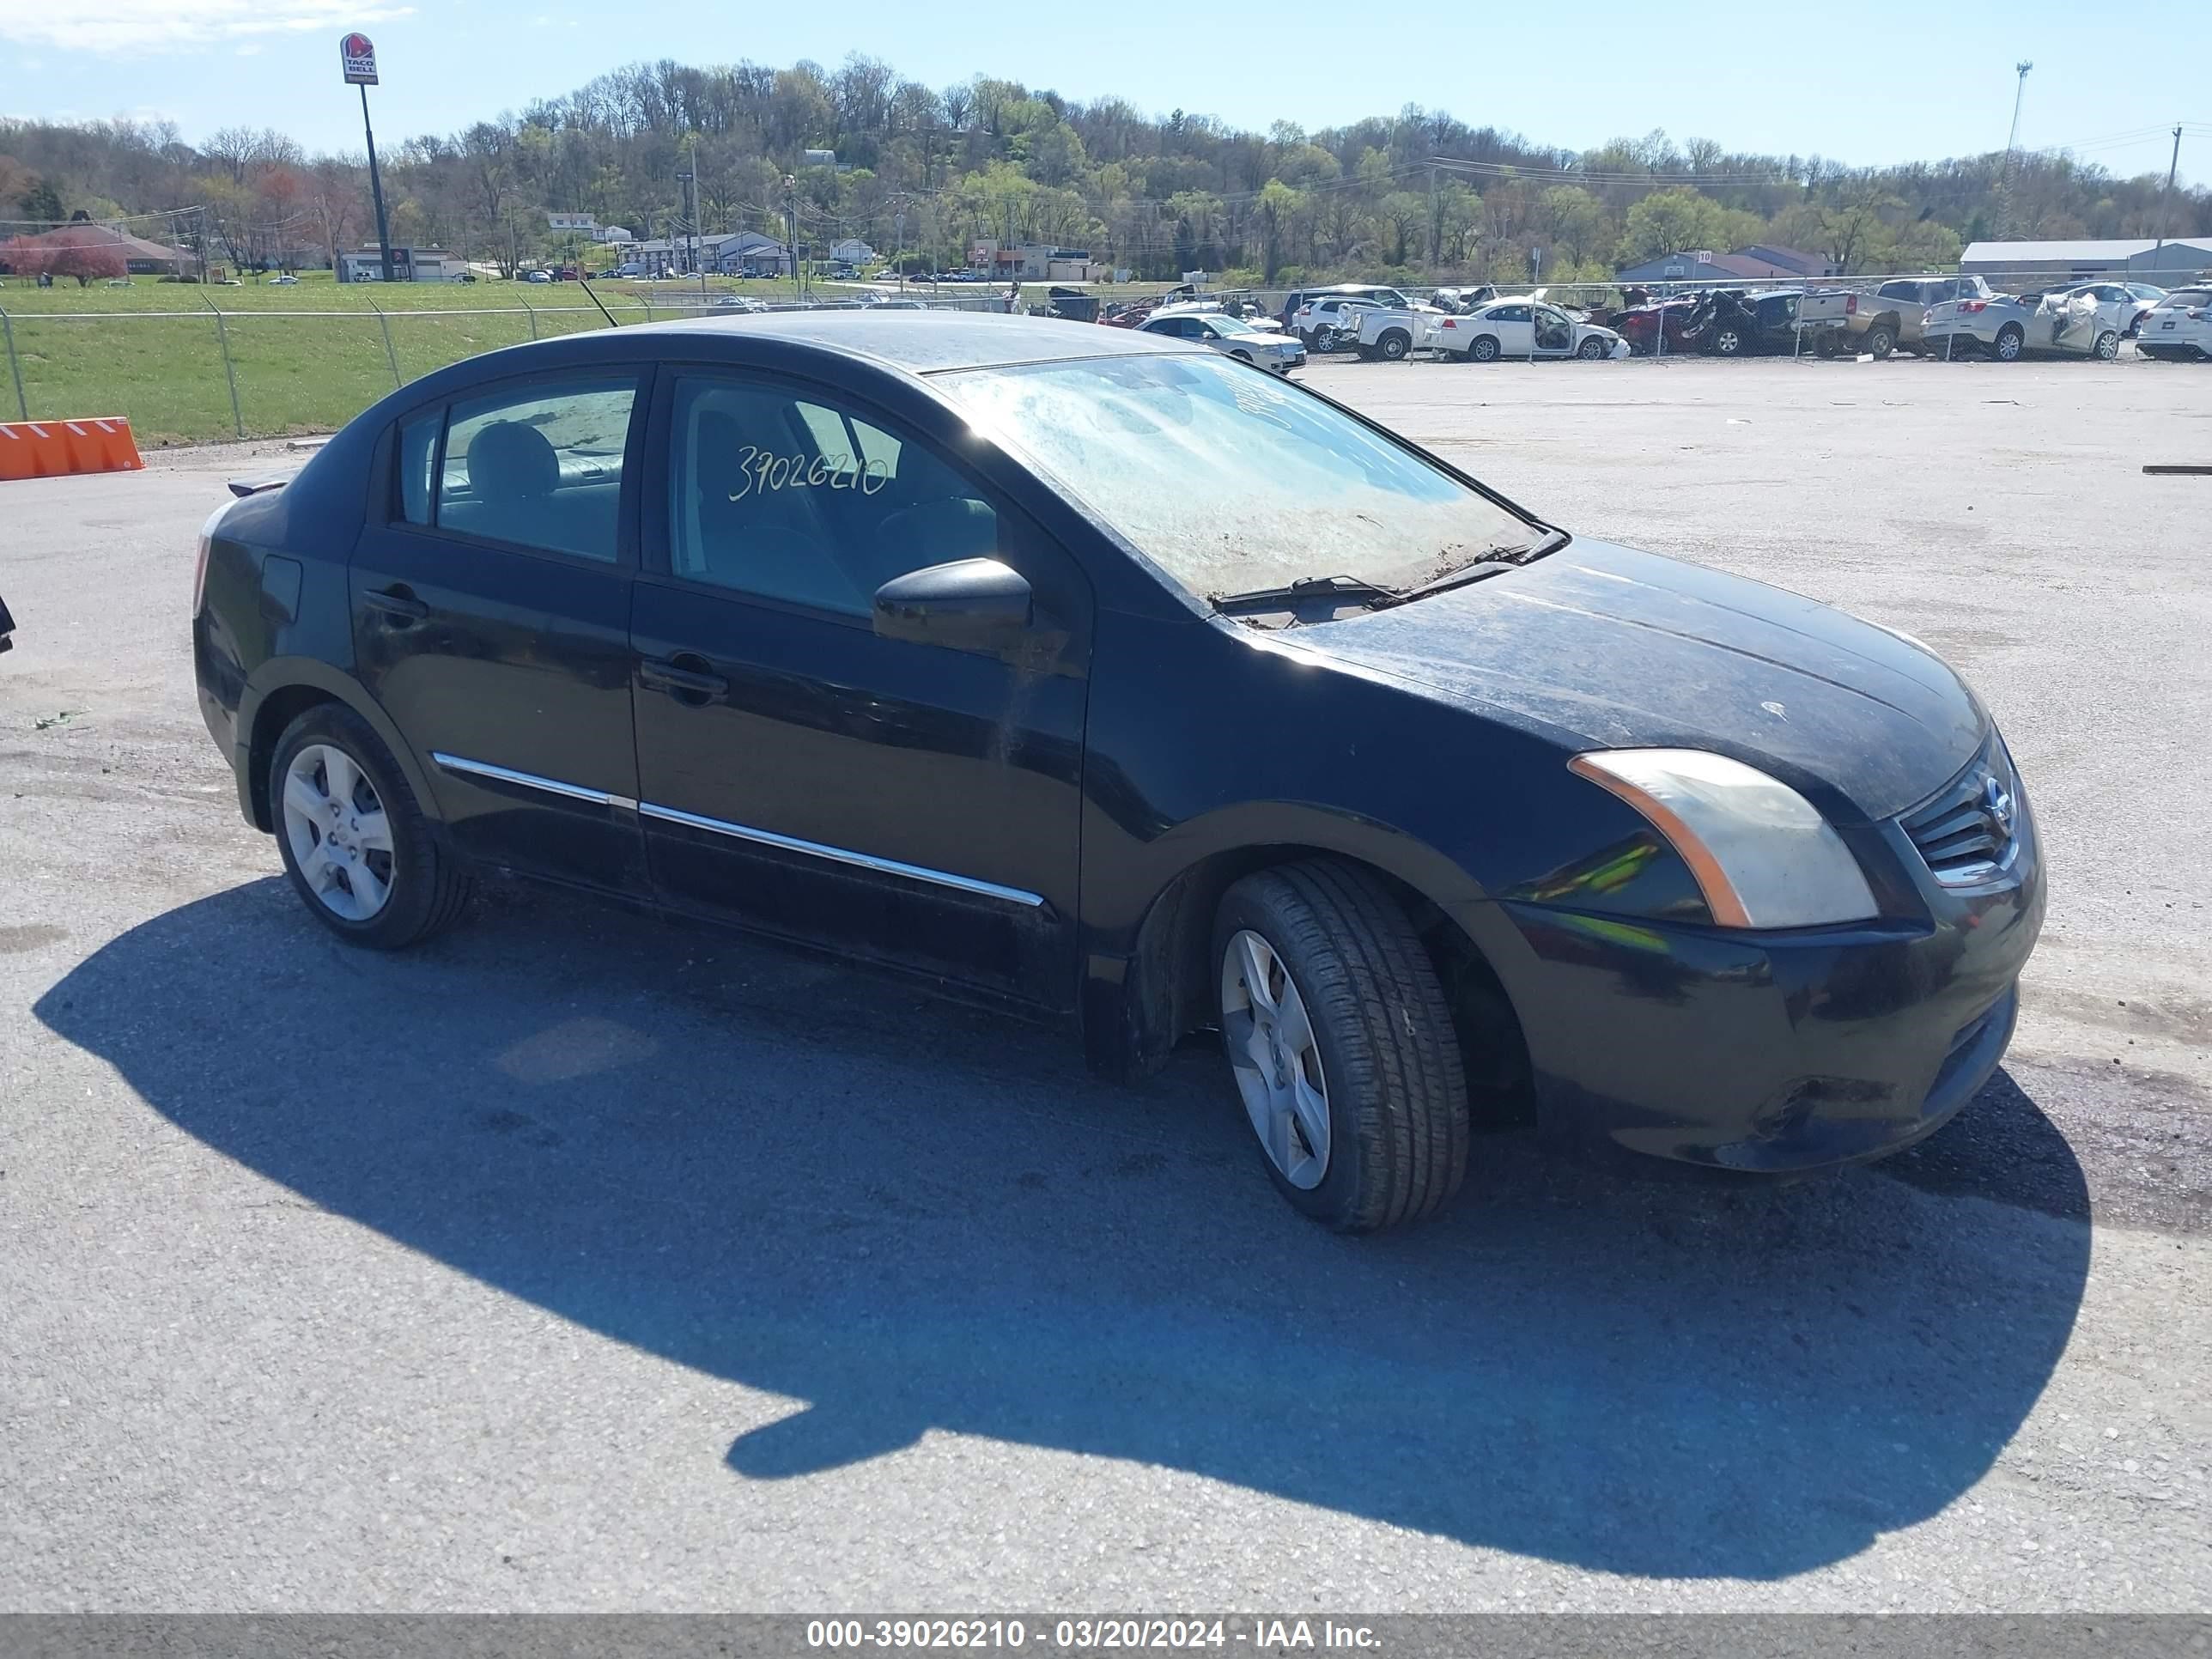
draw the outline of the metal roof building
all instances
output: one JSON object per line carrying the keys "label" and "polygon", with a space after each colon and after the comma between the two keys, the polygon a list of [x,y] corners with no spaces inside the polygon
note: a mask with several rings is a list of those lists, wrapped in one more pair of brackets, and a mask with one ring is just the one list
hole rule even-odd
{"label": "metal roof building", "polygon": [[1963,271],[1990,276],[2004,274],[2087,278],[2127,273],[2192,273],[2212,267],[2212,238],[2167,239],[2161,246],[2153,239],[1997,241],[1976,242],[1966,249],[1960,264]]}

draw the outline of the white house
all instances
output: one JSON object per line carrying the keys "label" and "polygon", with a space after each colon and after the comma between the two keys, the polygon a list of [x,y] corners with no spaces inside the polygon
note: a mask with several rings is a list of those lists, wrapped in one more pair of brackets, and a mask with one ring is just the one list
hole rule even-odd
{"label": "white house", "polygon": [[872,265],[878,262],[880,257],[876,251],[862,239],[853,237],[837,242],[830,246],[829,256],[833,262],[857,266]]}

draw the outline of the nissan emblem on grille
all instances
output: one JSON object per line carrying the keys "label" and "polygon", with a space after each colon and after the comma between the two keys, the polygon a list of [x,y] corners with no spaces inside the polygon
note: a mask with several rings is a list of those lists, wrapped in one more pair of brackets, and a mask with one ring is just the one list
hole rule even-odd
{"label": "nissan emblem on grille", "polygon": [[1984,793],[1986,809],[2002,839],[2008,840],[2014,830],[2014,803],[2013,795],[1998,775],[1993,771],[1986,775]]}

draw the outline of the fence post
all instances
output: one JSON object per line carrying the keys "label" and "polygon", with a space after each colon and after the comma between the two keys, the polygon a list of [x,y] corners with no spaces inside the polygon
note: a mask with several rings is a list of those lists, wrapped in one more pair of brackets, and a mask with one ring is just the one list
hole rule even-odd
{"label": "fence post", "polygon": [[233,410],[234,435],[241,441],[245,436],[240,398],[235,378],[234,365],[228,344],[225,317],[217,306],[203,292],[199,296],[215,315],[218,333],[219,345],[223,359],[231,406]]}
{"label": "fence post", "polygon": [[520,302],[523,307],[529,315],[530,337],[532,341],[538,339],[538,333],[535,310],[530,305],[526,298],[520,298]]}
{"label": "fence post", "polygon": [[400,388],[403,383],[390,330],[388,317],[370,296],[367,301],[378,316],[387,355],[387,361],[394,379],[395,389]]}
{"label": "fence post", "polygon": [[0,334],[3,334],[21,420],[27,421],[29,417],[20,364],[12,333],[12,323],[4,309],[0,309]]}
{"label": "fence post", "polygon": [[653,320],[653,309],[650,300],[648,296],[641,300],[648,324]]}

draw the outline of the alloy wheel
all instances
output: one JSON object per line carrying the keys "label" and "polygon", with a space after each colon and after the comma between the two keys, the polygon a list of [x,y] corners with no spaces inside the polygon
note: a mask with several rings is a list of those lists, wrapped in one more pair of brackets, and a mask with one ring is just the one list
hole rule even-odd
{"label": "alloy wheel", "polygon": [[334,744],[311,743],[295,755],[283,781],[282,798],[284,832],[300,872],[316,897],[333,915],[360,923],[375,918],[389,902],[394,875],[394,848],[390,823],[376,789],[357,762]]}
{"label": "alloy wheel", "polygon": [[1252,1125],[1273,1164],[1292,1186],[1307,1190],[1320,1185],[1328,1168],[1330,1134],[1327,1082],[1318,1044],[1303,999],[1282,958],[1260,933],[1247,928],[1231,936],[1224,953],[1221,980],[1222,1030],[1231,1068]]}

